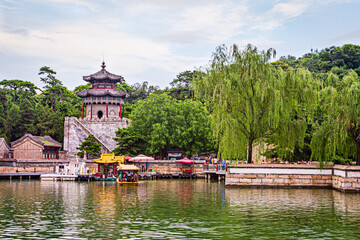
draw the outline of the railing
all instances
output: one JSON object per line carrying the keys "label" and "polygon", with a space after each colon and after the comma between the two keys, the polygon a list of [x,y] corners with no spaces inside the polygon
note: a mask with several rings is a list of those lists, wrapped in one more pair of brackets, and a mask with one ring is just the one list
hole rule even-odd
{"label": "railing", "polygon": [[82,129],[85,133],[89,135],[93,135],[98,142],[102,145],[102,147],[110,153],[111,152],[109,148],[98,138],[88,129],[76,118],[74,116],[74,121],[75,125],[76,125]]}
{"label": "railing", "polygon": [[205,163],[207,164],[204,164],[204,171],[213,171],[218,172],[223,171],[227,171],[227,163],[225,163],[225,165],[221,163],[213,164],[209,163]]}

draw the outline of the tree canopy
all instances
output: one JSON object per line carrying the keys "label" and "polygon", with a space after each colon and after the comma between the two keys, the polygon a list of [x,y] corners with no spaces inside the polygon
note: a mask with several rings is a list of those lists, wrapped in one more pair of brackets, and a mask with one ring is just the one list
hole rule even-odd
{"label": "tree canopy", "polygon": [[302,143],[304,138],[307,124],[307,118],[316,100],[316,87],[310,73],[304,69],[284,71],[281,69],[277,69],[270,64],[270,60],[274,53],[272,49],[261,52],[249,44],[244,51],[240,51],[235,44],[229,49],[223,45],[217,48],[210,65],[206,70],[206,75],[197,77],[193,83],[196,96],[204,98],[206,106],[211,114],[214,137],[218,142],[220,155],[225,158],[248,157],[248,162],[252,162],[252,151],[254,144],[262,144],[267,138],[272,137],[272,142],[284,149],[288,148],[293,149],[296,143]]}
{"label": "tree canopy", "polygon": [[86,150],[86,154],[91,158],[95,157],[99,157],[101,153],[101,144],[97,142],[96,138],[92,135],[89,135],[81,144],[79,147],[76,148],[80,151],[79,152],[75,154],[80,157],[83,157]]}
{"label": "tree canopy", "polygon": [[132,123],[130,127],[126,129],[118,129],[116,141],[120,144],[116,151],[123,154],[135,155],[145,151],[146,154],[153,155],[159,155],[161,158],[166,157],[168,149],[176,147],[184,149],[185,154],[189,155],[199,153],[208,150],[210,139],[209,135],[210,129],[210,124],[208,115],[206,110],[199,102],[190,100],[183,101],[179,101],[164,93],[159,95],[155,94],[150,95],[146,100],[139,100],[131,115]]}
{"label": "tree canopy", "polygon": [[321,90],[320,95],[321,106],[325,109],[325,120],[317,125],[316,130],[312,139],[311,144],[313,150],[312,155],[313,159],[319,160],[322,163],[329,161],[333,157],[340,154],[346,157],[352,157],[356,159],[356,164],[360,166],[360,80],[355,71],[350,71],[340,82],[339,78],[335,74],[331,73],[327,79],[324,88]]}

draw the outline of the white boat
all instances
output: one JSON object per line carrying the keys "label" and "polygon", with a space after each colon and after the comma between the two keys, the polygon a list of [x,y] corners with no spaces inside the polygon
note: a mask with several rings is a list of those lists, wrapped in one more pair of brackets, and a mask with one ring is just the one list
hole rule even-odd
{"label": "white boat", "polygon": [[77,179],[78,177],[78,175],[74,175],[58,174],[54,173],[56,174],[42,174],[40,175],[40,179],[43,181],[73,181]]}
{"label": "white boat", "polygon": [[77,180],[78,176],[82,174],[84,175],[87,174],[88,170],[89,170],[85,162],[81,162],[75,161],[74,162],[70,162],[67,164],[62,167],[64,168],[60,168],[60,166],[56,166],[56,168],[55,173],[43,174],[41,174],[40,179],[44,181],[71,181]]}

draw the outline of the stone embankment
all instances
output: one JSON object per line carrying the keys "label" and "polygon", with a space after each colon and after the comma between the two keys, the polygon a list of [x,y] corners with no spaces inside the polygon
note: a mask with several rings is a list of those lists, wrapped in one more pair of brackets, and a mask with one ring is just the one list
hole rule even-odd
{"label": "stone embankment", "polygon": [[204,173],[203,169],[204,161],[200,160],[193,161],[195,162],[191,164],[179,163],[175,163],[175,161],[171,160],[151,160],[144,162],[140,161],[136,162],[132,162],[132,163],[141,167],[142,169],[147,168],[146,171],[153,171],[159,174],[164,175],[178,175],[184,173],[189,173],[196,174],[196,177],[200,178],[204,178]]}
{"label": "stone embankment", "polygon": [[[203,165],[204,161],[196,161],[192,164],[176,163],[172,160],[152,160],[144,162],[145,161],[134,162],[130,163],[141,167],[143,171],[148,172],[153,172],[157,174],[158,178],[164,178],[181,177],[182,174],[188,176],[200,178],[204,177]],[[45,159],[33,160],[28,160],[4,159],[0,161],[0,173],[34,173],[38,172],[45,173],[51,173],[55,171],[55,167],[61,165],[66,165],[71,161],[68,159],[63,159],[49,160]],[[86,163],[89,168],[91,173],[95,173],[97,170],[97,164],[91,160],[87,160]]]}
{"label": "stone embankment", "polygon": [[260,165],[248,164],[236,166],[229,166],[226,174],[225,185],[228,186],[253,187],[303,187],[326,188],[333,188],[342,191],[360,191],[360,166],[346,166],[338,165],[325,167],[321,169],[315,164],[308,165],[298,164],[300,165],[280,164],[262,164]]}

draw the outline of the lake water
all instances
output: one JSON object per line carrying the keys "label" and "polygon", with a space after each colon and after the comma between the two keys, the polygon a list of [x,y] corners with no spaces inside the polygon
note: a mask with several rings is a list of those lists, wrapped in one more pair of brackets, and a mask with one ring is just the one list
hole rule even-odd
{"label": "lake water", "polygon": [[141,182],[138,187],[130,186],[119,186],[115,183],[87,182],[0,181],[0,239],[86,239],[90,238],[105,239],[251,239],[359,239],[360,215],[360,194],[343,193],[327,189],[287,189],[225,188],[223,184],[201,180],[160,180]]}

